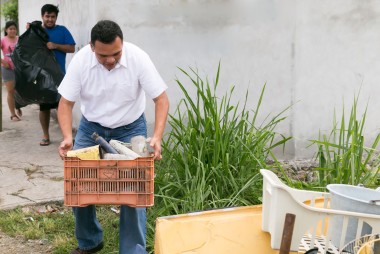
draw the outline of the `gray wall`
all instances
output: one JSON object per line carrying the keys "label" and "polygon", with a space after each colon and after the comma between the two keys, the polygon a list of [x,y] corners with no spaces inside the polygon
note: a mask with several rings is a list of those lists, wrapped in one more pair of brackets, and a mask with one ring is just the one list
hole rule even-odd
{"label": "gray wall", "polygon": [[[40,8],[45,3],[59,4],[60,12],[57,23],[67,26],[76,40],[78,49],[89,42],[90,29],[99,19],[112,19],[120,24],[127,40],[140,46],[149,54],[169,87],[168,93],[171,101],[171,113],[173,113],[180,98],[180,92],[175,82],[176,77],[185,80],[177,68],[195,67],[212,81],[219,61],[221,61],[221,82],[219,91],[223,93],[235,84],[234,104],[244,97],[247,89],[251,90],[248,107],[254,109],[261,88],[265,82],[267,87],[261,112],[261,120],[269,114],[274,115],[291,105],[291,109],[284,114],[288,118],[278,126],[277,132],[293,136],[294,140],[287,145],[285,158],[310,158],[315,153],[315,147],[307,148],[310,139],[317,138],[319,131],[326,133],[331,130],[334,109],[340,117],[344,100],[347,118],[354,96],[360,91],[359,112],[362,113],[369,100],[365,134],[369,145],[379,130],[380,123],[377,111],[380,103],[376,99],[380,89],[378,85],[380,64],[377,60],[380,49],[378,28],[380,20],[380,2],[373,0],[362,1],[356,0],[186,0],[179,1],[167,0],[106,0],[56,0],[52,1],[34,0],[19,0],[19,12],[21,30],[26,22],[40,19]],[[153,105],[150,101],[147,106],[147,121],[152,124],[154,117]],[[76,110],[76,120],[80,113]]]}

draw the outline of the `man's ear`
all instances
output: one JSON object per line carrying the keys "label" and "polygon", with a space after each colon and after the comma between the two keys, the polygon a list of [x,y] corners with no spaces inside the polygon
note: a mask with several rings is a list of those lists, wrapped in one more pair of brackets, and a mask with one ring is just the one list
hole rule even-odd
{"label": "man's ear", "polygon": [[94,53],[94,44],[90,42],[91,49]]}

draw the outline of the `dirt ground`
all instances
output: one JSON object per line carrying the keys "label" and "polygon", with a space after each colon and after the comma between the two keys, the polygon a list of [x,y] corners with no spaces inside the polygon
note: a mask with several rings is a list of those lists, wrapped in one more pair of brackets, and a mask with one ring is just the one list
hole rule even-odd
{"label": "dirt ground", "polygon": [[[52,253],[52,247],[47,239],[25,240],[22,236],[16,237],[11,237],[0,230],[0,253],[28,254],[48,254]],[[59,202],[52,202],[48,203],[36,205],[24,206],[22,209],[24,213],[28,214],[39,213],[37,214],[49,213],[62,212],[66,213],[71,211],[71,209],[63,206],[63,204]]]}
{"label": "dirt ground", "polygon": [[4,253],[27,254],[47,254],[52,253],[51,248],[51,246],[46,242],[48,241],[40,240],[29,240],[25,241],[23,238],[19,237],[13,238],[8,236],[2,232],[0,230],[0,253]]}

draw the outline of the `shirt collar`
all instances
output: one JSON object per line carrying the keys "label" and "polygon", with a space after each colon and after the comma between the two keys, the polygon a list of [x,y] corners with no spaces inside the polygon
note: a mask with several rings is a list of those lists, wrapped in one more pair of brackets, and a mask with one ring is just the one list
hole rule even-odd
{"label": "shirt collar", "polygon": [[127,51],[125,45],[124,47],[125,41],[123,44],[122,55],[120,61],[119,59],[119,64],[124,67],[127,68],[127,55],[126,57]]}
{"label": "shirt collar", "polygon": [[[127,59],[125,55],[126,53],[126,49],[124,45],[123,44],[122,54],[121,58],[118,63],[115,67],[115,68],[119,68],[121,66],[125,68],[127,68]],[[101,65],[98,61],[96,57],[95,52],[93,52],[90,48],[92,55],[91,63],[90,67],[92,68],[98,65]]]}

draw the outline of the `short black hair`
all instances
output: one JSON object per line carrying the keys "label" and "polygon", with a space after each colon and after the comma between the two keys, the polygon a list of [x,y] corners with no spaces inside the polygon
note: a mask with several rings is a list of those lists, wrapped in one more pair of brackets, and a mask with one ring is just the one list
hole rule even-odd
{"label": "short black hair", "polygon": [[16,27],[16,29],[18,29],[17,26],[17,23],[14,21],[7,21],[5,25],[4,32],[4,36],[7,36],[7,32],[6,31],[9,27],[14,26]]}
{"label": "short black hair", "polygon": [[57,6],[50,4],[46,4],[42,6],[41,11],[41,16],[43,16],[46,12],[49,13],[55,13],[57,17],[59,12],[58,6]]}
{"label": "short black hair", "polygon": [[107,44],[112,43],[118,36],[123,42],[123,35],[122,31],[120,27],[116,22],[109,20],[100,20],[102,21],[98,21],[96,25],[92,28],[91,33],[91,41],[92,45],[94,45],[96,40],[102,43]]}

